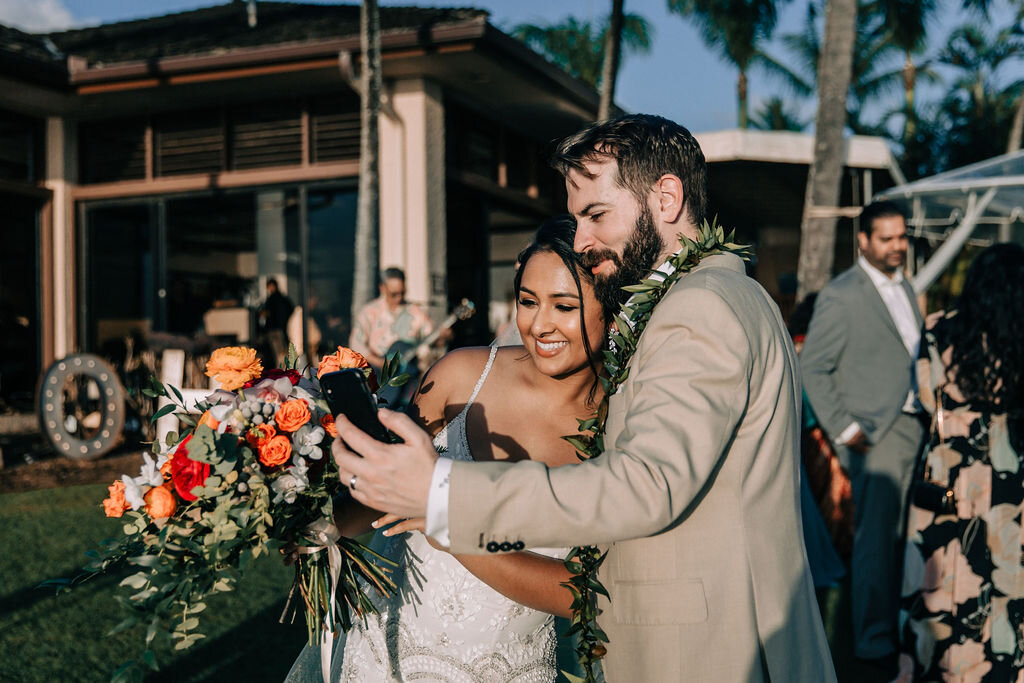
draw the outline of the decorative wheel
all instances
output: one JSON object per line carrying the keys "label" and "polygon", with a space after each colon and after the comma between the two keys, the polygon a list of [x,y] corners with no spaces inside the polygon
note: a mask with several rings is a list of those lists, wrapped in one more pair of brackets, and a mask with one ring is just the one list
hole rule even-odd
{"label": "decorative wheel", "polygon": [[42,430],[57,452],[70,458],[84,460],[97,458],[108,452],[121,441],[125,420],[125,392],[114,368],[101,358],[91,354],[72,354],[54,363],[44,374],[39,393],[39,407]]}

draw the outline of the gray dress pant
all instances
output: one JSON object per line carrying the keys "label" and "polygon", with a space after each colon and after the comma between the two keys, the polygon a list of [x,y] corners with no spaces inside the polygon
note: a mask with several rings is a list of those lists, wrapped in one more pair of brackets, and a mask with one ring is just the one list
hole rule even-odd
{"label": "gray dress pant", "polygon": [[908,495],[915,463],[924,435],[923,423],[915,416],[901,413],[885,436],[864,455],[840,447],[838,455],[850,475],[855,509],[854,539],[851,562],[851,604],[855,655],[860,658],[879,658],[895,652],[898,644],[899,585],[902,562],[902,534]]}

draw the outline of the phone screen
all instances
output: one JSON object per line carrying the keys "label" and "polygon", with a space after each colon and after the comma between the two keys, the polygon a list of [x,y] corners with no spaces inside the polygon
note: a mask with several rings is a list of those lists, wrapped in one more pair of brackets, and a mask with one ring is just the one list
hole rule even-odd
{"label": "phone screen", "polygon": [[390,441],[388,433],[378,419],[376,403],[368,387],[362,370],[351,368],[325,374],[319,379],[324,397],[333,415],[343,414],[356,426],[374,438],[386,442]]}

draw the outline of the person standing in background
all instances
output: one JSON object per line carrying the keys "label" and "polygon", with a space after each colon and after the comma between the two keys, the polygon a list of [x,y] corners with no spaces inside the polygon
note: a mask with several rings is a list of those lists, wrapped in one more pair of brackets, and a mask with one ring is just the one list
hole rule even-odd
{"label": "person standing in background", "polygon": [[937,506],[915,489],[910,513],[903,582],[902,652],[898,682],[948,680],[990,683],[1021,680],[1024,675],[1024,553],[1020,513],[1024,505],[1024,390],[1024,248],[1016,244],[995,244],[978,255],[971,266],[954,311],[931,315],[918,361],[919,398],[925,409],[936,415],[925,463],[915,487],[937,486],[952,494],[952,500]]}
{"label": "person standing in background", "polygon": [[851,576],[854,654],[888,680],[896,673],[899,556],[898,551],[906,496],[923,435],[920,404],[916,400],[913,375],[923,321],[910,285],[903,276],[908,245],[905,219],[899,207],[890,202],[877,202],[863,208],[857,242],[861,253],[855,265],[831,281],[818,296],[801,353],[800,364],[805,392],[824,431],[834,439],[839,460],[850,476],[855,510]]}
{"label": "person standing in background", "polygon": [[279,290],[278,281],[274,278],[269,278],[266,283],[266,297],[258,312],[258,323],[261,337],[265,345],[273,351],[276,366],[280,367],[287,350],[287,324],[294,308],[292,301]]}

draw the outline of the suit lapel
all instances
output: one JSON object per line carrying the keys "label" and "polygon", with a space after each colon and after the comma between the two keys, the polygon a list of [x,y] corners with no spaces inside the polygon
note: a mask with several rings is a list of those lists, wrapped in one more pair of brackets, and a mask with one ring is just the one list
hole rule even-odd
{"label": "suit lapel", "polygon": [[907,296],[917,324],[919,328],[923,327],[924,321],[917,302],[917,297],[908,279],[904,278],[901,284],[905,293]]}

